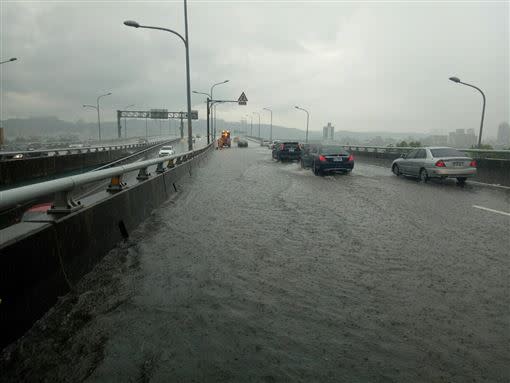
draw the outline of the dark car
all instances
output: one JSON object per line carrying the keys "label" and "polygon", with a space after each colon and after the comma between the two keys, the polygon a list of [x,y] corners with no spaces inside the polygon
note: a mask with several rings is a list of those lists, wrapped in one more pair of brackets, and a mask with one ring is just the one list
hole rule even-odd
{"label": "dark car", "polygon": [[320,146],[313,155],[312,164],[312,170],[315,175],[321,175],[325,173],[331,173],[335,172],[343,173],[347,173],[351,172],[354,166],[354,156],[340,146]]}
{"label": "dark car", "polygon": [[277,146],[276,146],[272,153],[273,158],[279,161],[291,161],[295,160],[299,161],[301,157],[301,150],[300,146],[298,142],[282,142]]}
{"label": "dark car", "polygon": [[308,168],[312,166],[314,155],[317,151],[319,145],[315,144],[304,144],[302,145],[301,154],[301,159],[300,163],[302,168]]}
{"label": "dark car", "polygon": [[248,147],[248,142],[245,140],[240,139],[237,143],[238,147],[244,147],[244,148]]}

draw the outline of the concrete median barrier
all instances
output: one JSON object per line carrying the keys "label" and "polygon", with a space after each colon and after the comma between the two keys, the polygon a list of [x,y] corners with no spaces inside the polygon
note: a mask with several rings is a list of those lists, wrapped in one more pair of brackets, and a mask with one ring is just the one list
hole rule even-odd
{"label": "concrete median barrier", "polygon": [[50,223],[35,223],[32,231],[0,244],[0,344],[2,348],[19,337],[56,302],[57,298],[69,292],[73,284],[90,271],[103,256],[125,238],[159,206],[176,192],[175,183],[185,175],[189,175],[192,169],[209,154],[209,150],[205,150],[182,163],[159,174],[155,173],[149,178],[122,190],[105,199],[57,219]]}

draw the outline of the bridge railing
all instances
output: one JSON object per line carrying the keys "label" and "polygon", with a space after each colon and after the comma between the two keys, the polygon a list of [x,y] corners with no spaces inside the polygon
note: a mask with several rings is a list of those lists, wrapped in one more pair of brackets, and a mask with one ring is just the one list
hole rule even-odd
{"label": "bridge railing", "polygon": [[152,140],[136,143],[122,144],[100,145],[77,147],[58,148],[34,150],[14,151],[0,151],[0,161],[9,160],[16,160],[28,158],[32,158],[56,156],[99,152],[117,150],[140,148],[160,142],[153,139]]}
{"label": "bridge railing", "polygon": [[178,165],[183,164],[196,156],[201,154],[210,148],[211,144],[203,148],[174,155],[157,158],[86,173],[57,179],[29,185],[21,187],[0,191],[0,212],[12,208],[21,203],[35,200],[52,195],[56,195],[54,201],[47,213],[60,214],[67,214],[83,207],[80,201],[73,199],[73,191],[81,186],[94,182],[110,179],[110,183],[107,189],[111,194],[121,190],[127,185],[121,180],[124,174],[138,170],[137,180],[140,182],[149,178],[148,167],[156,165],[156,173],[163,173]]}
{"label": "bridge railing", "polygon": [[[369,152],[380,153],[392,153],[405,154],[412,150],[417,149],[416,147],[394,147],[372,146],[350,145],[339,145],[348,150],[352,150]],[[473,158],[489,158],[506,159],[510,159],[510,150],[495,150],[473,149],[467,149],[455,148],[459,151],[467,154]]]}

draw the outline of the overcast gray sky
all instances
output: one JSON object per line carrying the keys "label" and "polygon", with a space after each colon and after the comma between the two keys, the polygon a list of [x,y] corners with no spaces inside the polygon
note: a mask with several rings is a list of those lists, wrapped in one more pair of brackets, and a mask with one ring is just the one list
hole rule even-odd
{"label": "overcast gray sky", "polygon": [[[249,1],[189,1],[188,7],[190,39],[191,81],[193,90],[207,91],[213,82],[229,79],[230,83],[216,87],[215,95],[222,98],[236,98],[244,90],[250,102],[244,107],[233,104],[218,106],[218,116],[235,122],[256,110],[262,114],[262,121],[269,122],[269,115],[261,108],[273,107],[275,124],[305,129],[305,114],[294,109],[295,104],[311,110],[310,129],[319,131],[328,121],[341,130],[375,131],[446,132],[459,128],[479,128],[481,97],[474,89],[448,82],[448,77],[455,75],[482,88],[487,94],[486,133],[493,137],[500,122],[509,120],[509,2],[431,2]],[[97,95],[104,91],[112,91],[113,95],[102,100],[104,120],[114,120],[116,109],[135,103],[140,108],[166,108],[173,111],[186,109],[185,58],[183,44],[173,35],[158,31],[129,28],[123,25],[124,20],[133,19],[141,24],[167,27],[184,33],[182,1],[1,1],[1,58],[18,57],[20,61],[1,65],[1,118],[54,115],[67,120],[97,120],[93,110],[83,110],[82,103],[95,103]],[[193,107],[205,118],[204,98],[194,95],[192,99]]]}

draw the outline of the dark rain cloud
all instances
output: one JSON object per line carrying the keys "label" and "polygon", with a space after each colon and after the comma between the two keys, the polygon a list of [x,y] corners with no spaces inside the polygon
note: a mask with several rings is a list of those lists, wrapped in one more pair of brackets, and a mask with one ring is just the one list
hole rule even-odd
{"label": "dark rain cloud", "polygon": [[[219,97],[236,98],[243,89],[250,100],[248,106],[222,105],[218,110],[221,117],[235,121],[266,106],[274,107],[274,123],[302,129],[304,116],[292,108],[296,103],[311,110],[311,129],[319,129],[330,120],[338,129],[443,132],[461,128],[478,129],[481,100],[476,92],[447,81],[451,74],[480,85],[487,93],[487,132],[494,136],[499,122],[509,119],[509,7],[507,3],[423,3],[239,2],[191,2],[189,6],[192,84],[194,90],[207,91],[213,82],[229,79],[230,83],[215,89]],[[166,33],[125,27],[122,23],[127,18],[184,32],[182,2],[113,2],[73,1],[67,2],[1,2],[1,58],[15,56],[21,60],[1,67],[2,92],[1,119],[34,115],[55,115],[68,120],[84,119],[94,121],[94,114],[80,105],[93,102],[102,91],[112,91],[114,95],[103,100],[105,118],[114,120],[114,109],[133,103],[142,108],[163,107],[180,111],[185,105],[184,48],[178,39]],[[204,116],[203,97],[193,96],[194,107]]]}

